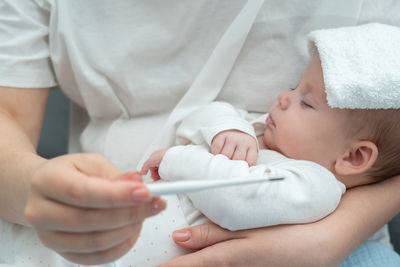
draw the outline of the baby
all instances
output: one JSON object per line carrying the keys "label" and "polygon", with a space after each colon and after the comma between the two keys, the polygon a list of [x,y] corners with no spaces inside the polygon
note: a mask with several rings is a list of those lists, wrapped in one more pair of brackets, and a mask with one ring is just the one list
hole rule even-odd
{"label": "baby", "polygon": [[291,223],[305,223],[319,220],[333,211],[337,206],[346,188],[373,183],[400,174],[400,109],[342,109],[329,107],[324,84],[324,75],[319,54],[315,53],[302,76],[300,83],[293,90],[281,93],[268,114],[255,119],[253,115],[242,110],[238,110],[226,103],[215,102],[199,110],[184,120],[177,130],[178,142],[185,145],[157,151],[147,160],[142,169],[143,174],[150,170],[153,179],[174,180],[228,179],[242,177],[279,176],[285,179],[281,181],[256,184],[190,193],[181,197],[181,202],[185,203],[189,225],[204,222],[207,218],[225,228],[236,230]]}

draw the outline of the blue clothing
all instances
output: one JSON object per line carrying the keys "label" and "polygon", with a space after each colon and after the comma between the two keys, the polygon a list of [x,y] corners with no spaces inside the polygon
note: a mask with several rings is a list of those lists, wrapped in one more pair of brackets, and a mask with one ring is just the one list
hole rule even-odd
{"label": "blue clothing", "polygon": [[382,244],[378,242],[374,241],[366,241],[341,264],[340,263],[339,267],[400,267],[400,255],[393,250]]}

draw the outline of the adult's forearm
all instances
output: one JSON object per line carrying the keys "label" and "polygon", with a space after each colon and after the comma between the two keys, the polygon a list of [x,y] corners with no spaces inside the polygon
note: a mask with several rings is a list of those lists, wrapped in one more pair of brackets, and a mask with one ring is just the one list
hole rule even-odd
{"label": "adult's forearm", "polygon": [[325,231],[329,233],[328,236],[331,241],[328,249],[329,253],[327,256],[330,257],[329,261],[336,264],[340,263],[346,258],[361,244],[399,213],[400,209],[400,194],[397,193],[400,188],[400,175],[373,185],[363,186],[349,190],[344,196],[339,206],[335,212],[317,223],[321,234]]}
{"label": "adult's forearm", "polygon": [[35,148],[31,141],[20,127],[9,114],[0,111],[0,123],[1,127],[0,136],[0,186],[1,190],[0,199],[0,218],[12,222],[25,225],[27,224],[24,218],[24,208],[29,193],[30,181],[30,175],[35,168],[46,160],[36,155]]}

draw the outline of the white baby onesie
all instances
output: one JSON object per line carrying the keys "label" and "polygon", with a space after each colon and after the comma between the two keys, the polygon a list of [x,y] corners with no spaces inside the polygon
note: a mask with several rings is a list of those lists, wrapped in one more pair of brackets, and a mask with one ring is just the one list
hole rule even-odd
{"label": "white baby onesie", "polygon": [[[254,136],[264,128],[266,115],[249,114],[245,111],[236,109],[228,103],[214,102],[197,111],[185,119],[177,129],[179,143],[192,143],[196,145],[185,145],[173,147],[166,152],[159,169],[160,176],[166,180],[194,180],[247,178],[251,179],[271,175],[285,178],[281,181],[269,182],[207,190],[186,194],[194,204],[193,209],[197,209],[214,222],[221,226],[230,230],[236,230],[291,223],[306,223],[319,220],[335,210],[345,189],[345,185],[338,181],[330,171],[314,162],[290,159],[281,154],[271,150],[260,150],[256,166],[249,167],[246,161],[232,160],[223,155],[214,155],[209,152],[209,146],[214,136],[219,132],[230,129],[240,130]],[[246,120],[258,116],[251,124]],[[252,124],[256,125],[256,131]]]}

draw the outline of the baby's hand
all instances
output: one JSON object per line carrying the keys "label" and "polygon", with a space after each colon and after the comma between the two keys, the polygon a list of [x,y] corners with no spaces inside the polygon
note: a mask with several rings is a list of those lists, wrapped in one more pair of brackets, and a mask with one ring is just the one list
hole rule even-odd
{"label": "baby's hand", "polygon": [[217,134],[212,141],[211,146],[211,153],[215,155],[216,154],[222,154],[233,160],[245,160],[251,166],[255,165],[257,160],[258,155],[257,144],[255,138],[248,134],[237,130],[227,130]]}
{"label": "baby's hand", "polygon": [[143,165],[142,169],[141,170],[141,174],[143,175],[147,174],[150,169],[151,175],[151,177],[154,181],[159,180],[161,179],[158,172],[159,167],[162,160],[165,154],[168,149],[163,149],[153,152],[152,154],[149,158]]}

